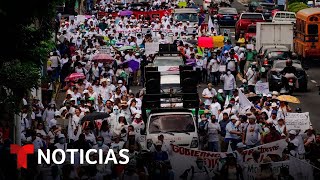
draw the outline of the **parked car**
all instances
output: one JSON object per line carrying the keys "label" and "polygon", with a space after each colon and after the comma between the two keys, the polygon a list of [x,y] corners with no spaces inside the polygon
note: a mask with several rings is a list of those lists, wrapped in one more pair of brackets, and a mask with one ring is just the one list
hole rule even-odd
{"label": "parked car", "polygon": [[255,12],[260,13],[262,13],[264,17],[265,20],[268,21],[272,21],[272,12],[275,8],[276,10],[276,5],[274,3],[258,2],[256,8],[255,7]]}
{"label": "parked car", "polygon": [[265,22],[264,16],[260,13],[242,13],[240,16],[239,20],[236,22],[235,29],[235,39],[239,39],[238,38],[241,33],[244,34],[246,33],[248,26],[252,24],[256,24],[258,22]]}
{"label": "parked car", "polygon": [[[286,61],[274,61],[273,65],[272,65],[271,69],[268,73],[267,80],[269,84],[269,87],[270,91],[281,91],[279,90],[283,87],[282,80],[283,74],[281,74],[281,72],[286,66]],[[306,74],[307,67],[303,68],[301,62],[298,60],[293,60],[293,66],[297,69],[297,73],[295,75],[298,79],[299,86],[299,90],[306,91],[307,91],[308,85],[308,81],[307,72]]]}
{"label": "parked car", "polygon": [[259,53],[259,60],[260,67],[264,68],[266,70],[262,71],[262,73],[263,76],[270,70],[275,60],[286,60],[290,58],[291,53],[287,47],[285,46],[267,46],[263,48],[262,47],[263,51]]}
{"label": "parked car", "polygon": [[222,7],[220,8],[219,8],[217,16],[219,24],[219,25],[224,26],[228,25],[229,26],[234,26],[236,23],[239,17],[238,13],[236,8]]}

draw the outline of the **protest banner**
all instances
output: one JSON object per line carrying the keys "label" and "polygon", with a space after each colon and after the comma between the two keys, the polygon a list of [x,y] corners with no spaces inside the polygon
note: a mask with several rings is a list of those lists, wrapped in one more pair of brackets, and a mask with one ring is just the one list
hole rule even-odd
{"label": "protest banner", "polygon": [[101,46],[98,48],[99,54],[110,54],[111,52],[111,51],[110,47],[106,46]]}
{"label": "protest banner", "polygon": [[[277,162],[273,162],[272,161],[271,166],[273,176],[277,179],[277,178],[280,173],[280,169],[283,168],[288,168],[289,170],[289,174],[295,178],[295,179],[304,180],[313,180],[312,167],[310,164],[299,162],[300,161],[293,158],[290,158],[290,160],[283,161]],[[255,180],[257,176],[258,178],[260,171],[261,173],[261,169],[260,167],[261,163],[251,163],[249,164],[244,164],[243,171],[243,175],[244,179],[253,180]]]}
{"label": "protest banner", "polygon": [[253,160],[252,154],[255,150],[256,151],[260,152],[260,158],[256,160],[258,161],[256,162],[262,162],[262,160],[270,154],[274,155],[278,155],[281,157],[284,150],[287,146],[287,143],[285,139],[283,139],[277,141],[259,146],[249,149],[243,151],[243,155],[244,163],[249,162]]}
{"label": "protest banner", "polygon": [[285,121],[287,130],[301,130],[302,132],[310,128],[311,124],[310,119],[309,112],[306,112],[302,113],[287,113],[286,118],[285,116]]}
{"label": "protest banner", "polygon": [[220,65],[219,68],[219,72],[225,72],[226,70],[226,65]]}
{"label": "protest banner", "polygon": [[190,166],[196,167],[196,159],[199,158],[203,159],[207,168],[211,171],[216,170],[218,166],[217,165],[219,161],[220,158],[224,158],[227,154],[224,152],[213,152],[197,150],[187,148],[175,145],[172,145],[172,153],[170,159],[170,161],[172,165],[172,167],[175,172],[177,177],[181,176],[185,170],[189,169],[192,167]]}
{"label": "protest banner", "polygon": [[269,92],[269,83],[267,82],[261,83],[263,82],[257,82],[255,86],[255,90],[256,94],[268,94]]}
{"label": "protest banner", "polygon": [[224,36],[212,36],[214,44],[214,47],[217,48],[222,48],[224,45]]}
{"label": "protest banner", "polygon": [[246,49],[249,49],[253,50],[254,49],[254,45],[252,44],[247,44],[246,47]]}
{"label": "protest banner", "polygon": [[244,112],[252,106],[253,106],[252,104],[241,90],[238,90],[239,94],[239,112]]}
{"label": "protest banner", "polygon": [[159,50],[159,43],[152,42],[154,43],[145,43],[145,53],[148,57],[148,55],[157,53]]}

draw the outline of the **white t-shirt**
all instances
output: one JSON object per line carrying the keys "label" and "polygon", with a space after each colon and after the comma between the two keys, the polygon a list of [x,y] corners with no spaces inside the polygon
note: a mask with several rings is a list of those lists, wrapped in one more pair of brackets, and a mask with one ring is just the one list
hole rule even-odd
{"label": "white t-shirt", "polygon": [[[208,88],[205,88],[202,93],[203,96],[213,97],[217,95],[217,93],[215,89],[213,87],[210,91]],[[204,105],[205,104],[206,105],[210,105],[212,103],[212,99],[205,99]]]}
{"label": "white t-shirt", "polygon": [[209,134],[208,138],[208,142],[214,142],[219,141],[219,136],[218,131],[221,131],[220,124],[216,122],[216,123],[209,122],[208,125],[208,134]]}
{"label": "white t-shirt", "polygon": [[216,102],[214,104],[213,102],[210,106],[211,115],[215,115],[216,117],[217,119],[219,115],[219,110],[221,110],[221,106],[220,103]]}
{"label": "white t-shirt", "polygon": [[218,72],[219,70],[220,65],[219,64],[217,59],[211,59],[209,65],[211,68],[211,72]]}

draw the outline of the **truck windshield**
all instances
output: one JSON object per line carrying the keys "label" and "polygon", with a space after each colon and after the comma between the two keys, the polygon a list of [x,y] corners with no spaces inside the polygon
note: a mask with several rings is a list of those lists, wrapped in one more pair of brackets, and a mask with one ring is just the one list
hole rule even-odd
{"label": "truck windshield", "polygon": [[150,134],[164,132],[162,133],[169,132],[179,132],[183,133],[188,132],[194,132],[195,130],[195,125],[192,117],[191,114],[166,114],[164,115],[155,115],[151,117],[149,127],[149,132]]}
{"label": "truck windshield", "polygon": [[175,14],[175,19],[178,21],[187,22],[185,21],[194,22],[198,22],[198,15],[195,13],[177,13],[179,14]]}
{"label": "truck windshield", "polygon": [[263,20],[263,15],[261,14],[242,14],[241,19],[246,19],[259,20]]}

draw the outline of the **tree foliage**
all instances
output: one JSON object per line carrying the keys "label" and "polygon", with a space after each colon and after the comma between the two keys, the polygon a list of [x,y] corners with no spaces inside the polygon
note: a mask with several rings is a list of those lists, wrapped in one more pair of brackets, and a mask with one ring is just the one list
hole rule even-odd
{"label": "tree foliage", "polygon": [[0,18],[2,21],[2,26],[0,29],[0,33],[8,39],[0,44],[0,70],[0,90],[4,94],[4,90],[10,92],[8,96],[0,99],[0,103],[2,107],[8,105],[18,108],[24,93],[34,87],[38,86],[38,81],[40,77],[40,71],[43,64],[42,62],[46,62],[49,52],[54,48],[54,44],[51,39],[54,31],[54,24],[56,13],[56,5],[60,3],[60,5],[62,0],[30,0],[26,1],[0,1]]}
{"label": "tree foliage", "polygon": [[301,10],[304,9],[309,8],[305,3],[301,2],[293,2],[289,4],[288,7],[288,11],[294,12],[296,13]]}

